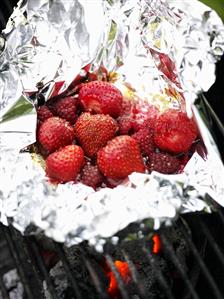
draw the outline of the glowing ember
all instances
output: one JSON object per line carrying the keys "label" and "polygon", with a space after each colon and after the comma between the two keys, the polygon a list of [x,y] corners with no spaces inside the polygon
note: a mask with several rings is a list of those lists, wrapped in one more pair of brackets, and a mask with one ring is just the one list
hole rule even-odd
{"label": "glowing ember", "polygon": [[159,234],[154,234],[152,238],[153,242],[154,242],[152,250],[153,253],[158,254],[161,248],[161,241],[158,235]]}
{"label": "glowing ember", "polygon": [[[125,284],[128,284],[131,279],[131,274],[127,262],[123,262],[118,260],[114,262],[114,264],[118,271]],[[110,282],[108,290],[109,295],[114,296],[118,295],[119,291],[118,284],[114,274],[111,270],[107,275],[109,279]]]}

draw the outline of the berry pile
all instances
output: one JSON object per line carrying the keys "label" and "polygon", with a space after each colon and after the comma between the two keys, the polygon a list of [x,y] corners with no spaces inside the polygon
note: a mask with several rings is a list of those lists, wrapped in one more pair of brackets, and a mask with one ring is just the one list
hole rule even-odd
{"label": "berry pile", "polygon": [[43,105],[37,108],[38,125],[37,130],[37,145],[46,161],[46,176],[57,182],[79,181],[94,188],[105,186],[114,186],[133,172],[149,173],[155,171],[167,174],[179,173],[182,168],[198,133],[195,123],[183,112],[171,109],[161,113],[153,106],[143,101],[131,101],[123,98],[122,94],[114,85],[104,81],[93,81],[81,84],[78,95],[74,97],[66,97],[49,100]]}

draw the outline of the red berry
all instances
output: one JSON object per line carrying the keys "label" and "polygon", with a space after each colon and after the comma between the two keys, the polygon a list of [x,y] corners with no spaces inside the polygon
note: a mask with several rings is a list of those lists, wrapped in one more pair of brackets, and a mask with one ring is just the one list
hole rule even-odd
{"label": "red berry", "polygon": [[68,145],[49,155],[47,159],[46,160],[46,174],[47,176],[60,182],[66,182],[75,180],[75,179],[81,168],[84,162],[84,154],[82,148],[76,145],[72,144],[73,145]]}
{"label": "red berry", "polygon": [[44,122],[47,119],[53,116],[52,112],[49,109],[46,105],[43,105],[37,108],[37,118],[40,122]]}
{"label": "red berry", "polygon": [[154,128],[156,120],[158,116],[158,109],[154,106],[153,106],[148,103],[143,101],[138,101],[133,107],[132,112],[134,116],[135,121],[133,127],[135,132],[136,132],[147,125],[152,128]]}
{"label": "red berry", "polygon": [[119,117],[117,120],[119,128],[119,134],[122,135],[128,135],[132,133],[133,132],[134,120],[132,117],[127,115],[122,115],[124,116]]}
{"label": "red berry", "polygon": [[82,86],[79,92],[79,98],[83,106],[85,111],[88,111],[96,113],[108,114],[115,118],[119,116],[122,110],[122,103],[123,97],[121,93],[115,86],[110,83],[101,81],[93,81],[88,83],[87,83]]}
{"label": "red berry", "polygon": [[153,152],[155,147],[153,137],[154,131],[147,126],[145,126],[145,127],[141,129],[136,133],[132,135],[132,139],[133,137],[138,143],[140,147],[141,152],[143,156],[148,156]]}
{"label": "red berry", "polygon": [[173,153],[178,153],[187,152],[196,138],[198,133],[196,125],[193,120],[188,118],[186,114],[182,112],[174,110],[169,110],[164,113],[160,115],[158,119],[155,127],[154,140],[155,144],[162,150],[167,151]]}
{"label": "red berry", "polygon": [[141,156],[140,150],[138,144],[135,139],[134,139],[129,136],[124,135],[122,136],[118,136],[108,142],[106,146],[99,151],[97,155],[97,163],[100,170],[106,177],[111,178],[115,180],[124,178],[133,172],[144,172],[145,169],[143,160]]}
{"label": "red berry", "polygon": [[86,164],[82,170],[81,177],[81,182],[86,185],[93,187],[94,189],[99,186],[100,186],[103,181],[103,175],[101,174],[97,165],[92,165],[88,163],[89,164]]}
{"label": "red berry", "polygon": [[49,100],[48,105],[49,108],[55,116],[58,116],[68,121],[73,124],[74,124],[76,118],[77,104],[77,99],[76,99],[72,97],[67,97],[63,98],[60,98],[56,100]]}
{"label": "red berry", "polygon": [[108,141],[114,137],[118,128],[116,121],[108,115],[100,114],[91,115],[90,113],[82,113],[78,119],[75,125],[75,135],[87,156],[92,157],[96,154],[99,149],[106,145],[107,141]]}
{"label": "red berry", "polygon": [[180,162],[178,158],[167,153],[152,153],[150,156],[148,164],[148,169],[151,173],[151,171],[155,171],[166,174],[171,174],[175,173],[179,170],[180,164]]}
{"label": "red berry", "polygon": [[42,125],[40,127],[37,133],[37,140],[43,148],[43,149],[49,153],[51,153],[64,146],[72,143],[74,139],[74,130],[72,126],[65,120],[58,117],[51,117],[44,121]]}

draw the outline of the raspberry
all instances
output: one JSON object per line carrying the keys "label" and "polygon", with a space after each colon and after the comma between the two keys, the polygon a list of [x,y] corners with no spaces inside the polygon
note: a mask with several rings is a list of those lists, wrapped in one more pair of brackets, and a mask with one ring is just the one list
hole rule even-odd
{"label": "raspberry", "polygon": [[152,153],[154,152],[154,148],[155,148],[153,137],[154,131],[147,126],[145,126],[136,133],[131,136],[133,138],[137,141],[140,147],[141,152],[143,156],[148,156]]}
{"label": "raspberry", "polygon": [[149,172],[156,171],[165,174],[172,174],[177,172],[180,166],[180,162],[178,158],[167,153],[152,153],[150,156],[148,164],[148,168]]}
{"label": "raspberry", "polygon": [[60,98],[56,100],[49,100],[48,105],[49,108],[55,116],[58,116],[68,121],[73,125],[77,116],[76,112],[77,110],[77,99],[76,99],[72,97],[66,97],[64,98]]}
{"label": "raspberry", "polygon": [[43,105],[37,108],[37,118],[40,122],[44,122],[47,119],[53,116],[52,112],[49,109],[46,105]]}
{"label": "raspberry", "polygon": [[125,115],[122,116],[117,119],[117,120],[119,128],[119,134],[122,135],[128,135],[132,133],[133,132],[134,120],[133,118]]}
{"label": "raspberry", "polygon": [[103,175],[101,174],[97,165],[92,165],[88,163],[89,164],[86,164],[82,170],[81,177],[81,181],[82,183],[91,187],[95,189],[99,186],[100,186],[103,181]]}
{"label": "raspberry", "polygon": [[135,120],[134,125],[134,131],[136,132],[147,125],[152,128],[154,128],[156,120],[158,116],[158,109],[154,106],[150,105],[150,104],[143,101],[140,101],[134,105],[132,110],[134,117]]}

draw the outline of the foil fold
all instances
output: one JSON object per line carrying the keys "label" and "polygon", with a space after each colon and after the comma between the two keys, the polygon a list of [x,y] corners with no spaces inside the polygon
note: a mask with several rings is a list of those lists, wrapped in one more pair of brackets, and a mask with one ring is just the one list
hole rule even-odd
{"label": "foil fold", "polygon": [[46,99],[50,97],[57,83],[60,83],[59,94],[67,91],[73,84],[77,76],[85,76],[85,68],[88,64],[92,72],[96,71],[102,66],[106,68],[110,74],[115,74],[115,84],[123,91],[131,86],[132,96],[148,101],[161,111],[172,108],[192,111],[192,105],[198,93],[207,90],[214,82],[215,63],[224,51],[224,26],[216,14],[198,1],[139,0],[91,1],[85,0],[67,1],[29,0],[20,2],[19,7],[15,10],[3,33],[7,41],[0,55],[0,107],[1,169],[2,181],[8,182],[0,187],[0,200],[1,222],[5,224],[11,223],[24,234],[28,232],[32,224],[37,228],[30,231],[34,233],[44,232],[48,236],[59,242],[64,242],[70,246],[87,240],[101,250],[105,240],[111,237],[130,223],[152,218],[155,230],[164,222],[169,224],[181,213],[200,211],[211,212],[215,207],[215,201],[223,206],[224,185],[220,178],[224,177],[224,169],[215,144],[197,110],[193,104],[193,113],[197,123],[205,146],[200,156],[196,151],[186,166],[183,174],[173,175],[163,175],[159,173],[145,174],[132,173],[121,185],[113,189],[105,188],[95,191],[91,188],[80,184],[67,183],[56,186],[47,181],[44,170],[28,151],[30,145],[35,142],[36,121],[35,100],[30,95],[38,91],[38,85],[47,86]]}

